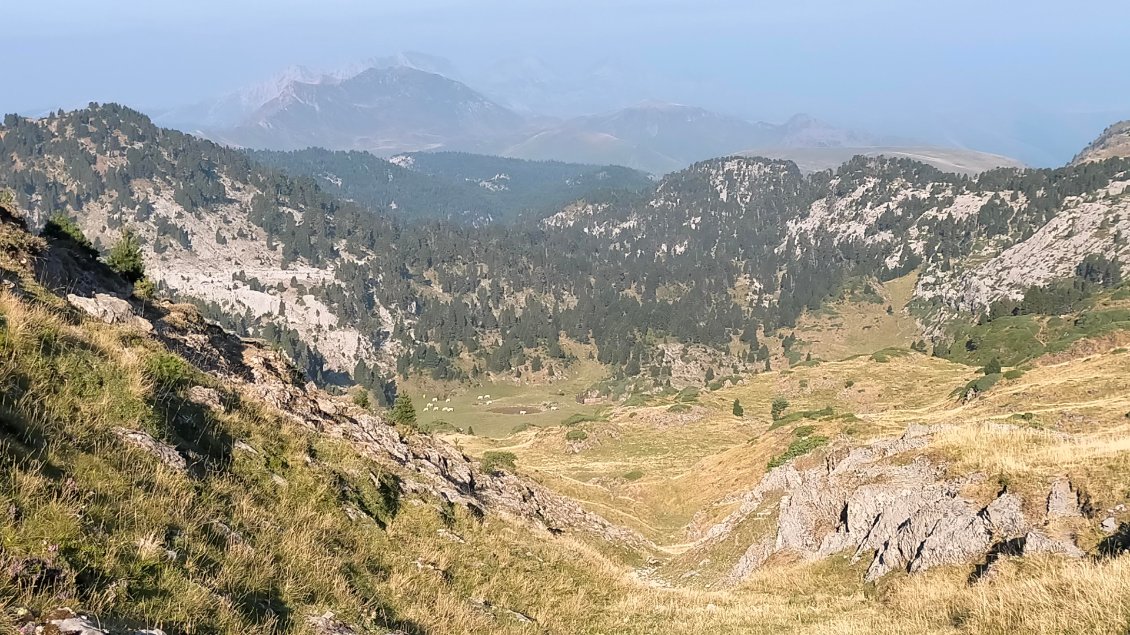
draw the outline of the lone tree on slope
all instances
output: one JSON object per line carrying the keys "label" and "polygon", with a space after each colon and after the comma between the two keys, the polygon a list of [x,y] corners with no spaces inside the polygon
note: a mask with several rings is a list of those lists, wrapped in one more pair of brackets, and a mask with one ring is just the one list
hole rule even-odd
{"label": "lone tree on slope", "polygon": [[407,395],[402,394],[397,396],[390,416],[394,423],[414,429],[416,428],[417,418],[413,403]]}

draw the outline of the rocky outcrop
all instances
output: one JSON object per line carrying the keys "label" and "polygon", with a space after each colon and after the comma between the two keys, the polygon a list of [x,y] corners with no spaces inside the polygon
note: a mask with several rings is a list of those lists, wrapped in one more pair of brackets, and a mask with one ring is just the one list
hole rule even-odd
{"label": "rocky outcrop", "polygon": [[118,437],[127,443],[143,450],[151,454],[172,470],[183,473],[187,472],[188,467],[186,459],[172,446],[156,439],[144,431],[134,430],[119,427],[112,430]]}
{"label": "rocky outcrop", "polygon": [[[476,462],[448,443],[426,435],[404,436],[394,427],[345,400],[336,399],[306,381],[283,355],[256,340],[241,339],[204,320],[193,306],[160,303],[149,307],[146,316],[152,323],[155,335],[167,346],[231,388],[267,404],[295,423],[346,441],[370,459],[388,465],[402,475],[401,487],[405,492],[422,494],[467,507],[475,513],[501,512],[531,521],[553,532],[569,530],[587,532],[618,543],[643,548],[650,544],[638,533],[616,525],[524,477],[505,473],[485,474]],[[206,389],[190,388],[187,395],[195,401],[212,404],[224,401],[219,395],[213,395]]]}
{"label": "rocky outcrop", "polygon": [[869,560],[866,578],[871,581],[893,571],[920,572],[937,566],[981,561],[1001,553],[1057,553],[1075,557],[1082,553],[1069,537],[1055,537],[1044,530],[1049,521],[1081,515],[1080,498],[1067,480],[1056,481],[1048,497],[1048,513],[1041,520],[1027,516],[1022,498],[1004,490],[987,504],[980,504],[961,494],[965,486],[983,479],[976,474],[960,478],[947,477],[944,467],[912,451],[925,447],[934,428],[912,427],[901,437],[849,450],[831,451],[822,465],[802,471],[792,463],[772,470],[757,487],[743,496],[739,509],[706,533],[699,548],[730,537],[741,523],[755,514],[771,515],[776,504],[775,532],[752,543],[731,570],[727,580],[732,583],[742,580],[777,553],[785,551],[805,559],[818,559],[851,550],[853,561]]}
{"label": "rocky outcrop", "polygon": [[127,300],[102,293],[96,293],[91,297],[84,297],[73,294],[67,294],[67,300],[74,306],[81,309],[90,315],[108,324],[115,324],[132,326],[148,332],[152,327],[148,321],[136,315],[133,307]]}
{"label": "rocky outcrop", "polygon": [[1046,506],[1046,515],[1049,520],[1068,518],[1076,518],[1083,515],[1083,507],[1079,494],[1072,486],[1069,480],[1062,478],[1054,482],[1048,494]]}

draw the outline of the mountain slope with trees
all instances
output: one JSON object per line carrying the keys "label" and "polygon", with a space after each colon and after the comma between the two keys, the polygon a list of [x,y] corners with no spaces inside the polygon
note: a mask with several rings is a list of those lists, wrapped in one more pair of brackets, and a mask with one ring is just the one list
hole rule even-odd
{"label": "mountain slope with trees", "polygon": [[540,218],[577,199],[605,196],[616,191],[638,192],[652,187],[652,181],[644,174],[627,168],[530,161],[461,153],[410,153],[385,160],[364,152],[344,152],[310,148],[292,152],[252,151],[251,158],[262,164],[275,167],[293,175],[313,178],[329,193],[367,208],[414,220],[442,219],[480,224],[513,220],[520,216]]}
{"label": "mountain slope with trees", "polygon": [[199,303],[209,315],[243,334],[261,336],[284,347],[308,374],[325,382],[357,380],[388,398],[393,374],[423,373],[440,380],[543,374],[568,361],[563,341],[595,344],[595,357],[622,378],[638,377],[652,387],[667,386],[690,345],[704,348],[735,373],[775,365],[798,317],[844,295],[846,285],[918,274],[910,309],[921,320],[924,338],[944,348],[951,336],[947,324],[975,319],[1003,300],[1020,301],[1030,289],[1070,279],[1085,257],[1096,253],[1113,262],[1127,261],[1130,211],[1126,192],[1130,161],[1118,158],[1053,170],[998,169],[970,179],[905,159],[855,158],[836,170],[805,175],[791,162],[739,157],[709,160],[668,176],[641,195],[616,194],[574,203],[541,220],[478,227],[438,220],[417,224],[332,197],[311,177],[293,177],[259,165],[243,153],[152,125],[143,115],[117,106],[97,106],[35,120],[7,116],[0,143],[0,178],[38,225],[58,213],[74,218],[99,249],[114,243],[130,227],[144,246],[147,268],[160,289]]}

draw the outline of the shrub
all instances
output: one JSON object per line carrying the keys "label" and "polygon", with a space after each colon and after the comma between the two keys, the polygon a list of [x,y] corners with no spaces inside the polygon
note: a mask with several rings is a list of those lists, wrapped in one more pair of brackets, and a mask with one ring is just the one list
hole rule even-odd
{"label": "shrub", "polygon": [[511,452],[503,451],[488,451],[483,454],[480,462],[482,470],[489,474],[495,474],[506,471],[512,473],[516,471],[516,455]]}
{"label": "shrub", "polygon": [[44,226],[40,236],[53,239],[70,241],[81,250],[92,256],[96,256],[97,252],[93,244],[89,241],[75,221],[63,214],[55,214]]}
{"label": "shrub", "polygon": [[574,442],[582,441],[588,438],[588,433],[581,429],[571,429],[566,432],[565,438],[567,441]]}
{"label": "shrub", "polygon": [[634,469],[622,475],[624,479],[630,481],[634,481],[638,480],[643,477],[644,473],[641,469]]}
{"label": "shrub", "polygon": [[106,260],[107,265],[129,282],[136,283],[145,277],[145,269],[140,244],[132,230],[126,229],[119,240],[112,248]]}
{"label": "shrub", "polygon": [[1024,371],[1020,369],[1011,369],[1003,374],[1003,378],[1009,380],[1014,380],[1019,379],[1024,376]]}
{"label": "shrub", "polygon": [[844,385],[845,389],[849,389],[853,387],[855,385],[855,381],[850,379],[844,382]]}
{"label": "shrub", "polygon": [[683,413],[691,411],[691,406],[687,404],[683,403],[676,403],[667,408],[667,411],[671,413]]}
{"label": "shrub", "polygon": [[805,425],[799,426],[794,430],[794,435],[798,438],[804,438],[812,435],[815,431],[815,427],[811,425]]}
{"label": "shrub", "polygon": [[1002,370],[1001,362],[998,357],[993,357],[983,368],[983,373],[987,375],[1001,374]]}
{"label": "shrub", "polygon": [[732,410],[733,415],[737,417],[742,417],[744,414],[744,410],[739,400],[735,399],[733,403]]}
{"label": "shrub", "polygon": [[145,364],[145,373],[147,377],[155,382],[159,387],[170,390],[174,390],[190,383],[194,374],[194,369],[180,357],[166,352],[161,352],[149,358]]}
{"label": "shrub", "polygon": [[684,402],[692,402],[698,399],[699,393],[698,388],[688,387],[679,392],[677,397],[677,401]]}
{"label": "shrub", "polygon": [[605,418],[595,415],[591,415],[579,413],[575,413],[562,421],[561,424],[566,427],[570,427],[575,426],[581,423],[590,422],[598,422],[605,421]]}
{"label": "shrub", "polygon": [[786,399],[782,397],[776,397],[771,404],[771,416],[774,421],[780,419],[782,414],[790,405]]}
{"label": "shrub", "polygon": [[792,442],[785,452],[771,459],[768,464],[769,469],[781,466],[790,461],[806,454],[824,445],[828,442],[828,438],[820,435],[812,435],[797,439]]}

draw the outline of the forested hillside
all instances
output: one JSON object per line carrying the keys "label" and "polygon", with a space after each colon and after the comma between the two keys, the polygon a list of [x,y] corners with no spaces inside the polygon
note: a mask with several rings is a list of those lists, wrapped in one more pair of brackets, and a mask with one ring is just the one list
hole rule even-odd
{"label": "forested hillside", "polygon": [[295,176],[314,178],[324,190],[340,198],[350,200],[370,210],[387,212],[408,220],[426,220],[443,219],[479,225],[500,221],[511,221],[520,216],[539,218],[576,199],[606,197],[615,191],[638,192],[652,187],[652,181],[643,173],[616,166],[595,166],[549,162],[538,162],[460,153],[418,153],[399,155],[388,161],[365,152],[340,152],[311,148],[292,152],[250,151],[252,158],[262,164],[275,167]]}
{"label": "forested hillside", "polygon": [[[283,346],[311,376],[329,381],[356,379],[381,393],[395,371],[456,380],[487,373],[541,377],[568,362],[562,338],[596,345],[596,356],[623,377],[645,376],[652,386],[666,385],[681,347],[698,344],[738,371],[782,363],[765,344],[767,336],[789,341],[795,320],[856,283],[920,273],[909,309],[921,320],[924,335],[945,347],[952,337],[947,324],[974,319],[1002,300],[1021,300],[1029,288],[1071,279],[1086,256],[1097,254],[1117,263],[1130,253],[1124,237],[1130,232],[1130,161],[1120,158],[1054,170],[995,170],[974,178],[947,174],[908,159],[856,158],[835,171],[803,176],[793,163],[744,157],[710,160],[669,176],[643,195],[613,194],[572,203],[542,221],[478,227],[442,220],[408,223],[394,214],[334,198],[310,177],[289,176],[259,165],[242,153],[157,127],[139,113],[112,104],[32,120],[7,116],[0,141],[0,183],[14,191],[18,205],[40,223],[54,214],[72,215],[97,245],[110,245],[128,227],[144,242],[149,269],[162,288],[203,305],[210,314],[243,333],[265,337]],[[363,155],[338,155],[343,165]]]}

